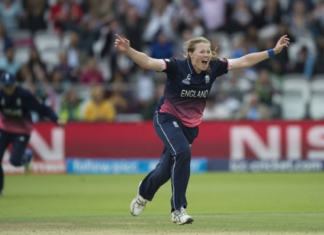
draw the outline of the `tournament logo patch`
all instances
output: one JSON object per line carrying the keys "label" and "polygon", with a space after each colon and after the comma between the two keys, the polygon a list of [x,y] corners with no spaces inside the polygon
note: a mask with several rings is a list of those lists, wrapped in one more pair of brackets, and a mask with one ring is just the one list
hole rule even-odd
{"label": "tournament logo patch", "polygon": [[192,74],[188,74],[187,76],[188,77],[184,79],[183,78],[182,83],[189,85],[190,85],[191,75]]}

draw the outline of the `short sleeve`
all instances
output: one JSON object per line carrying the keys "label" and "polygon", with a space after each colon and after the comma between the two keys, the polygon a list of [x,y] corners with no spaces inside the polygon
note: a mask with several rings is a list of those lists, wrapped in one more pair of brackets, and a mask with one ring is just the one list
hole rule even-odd
{"label": "short sleeve", "polygon": [[171,58],[172,59],[162,59],[163,63],[164,61],[164,66],[162,72],[165,72],[168,76],[168,78],[171,78],[176,74],[177,70],[177,61],[175,59]]}
{"label": "short sleeve", "polygon": [[224,74],[228,73],[228,72],[230,68],[228,59],[222,58],[224,59],[218,59],[215,61],[211,62],[212,69],[216,76],[214,77],[218,77]]}

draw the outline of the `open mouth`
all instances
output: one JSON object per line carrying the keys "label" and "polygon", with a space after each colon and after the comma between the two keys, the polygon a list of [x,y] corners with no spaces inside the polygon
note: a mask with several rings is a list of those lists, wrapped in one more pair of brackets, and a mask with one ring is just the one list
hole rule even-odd
{"label": "open mouth", "polygon": [[208,64],[208,60],[204,60],[203,59],[202,64],[206,66]]}

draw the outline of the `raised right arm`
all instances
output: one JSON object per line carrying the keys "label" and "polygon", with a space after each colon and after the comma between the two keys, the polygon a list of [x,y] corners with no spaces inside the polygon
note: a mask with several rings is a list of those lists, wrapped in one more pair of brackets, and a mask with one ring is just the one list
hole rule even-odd
{"label": "raised right arm", "polygon": [[130,47],[130,42],[127,38],[122,38],[120,35],[116,34],[115,47],[118,51],[123,52],[129,56],[136,64],[145,69],[156,71],[161,71],[165,68],[165,64],[163,60],[159,59],[155,59],[150,57],[144,53],[138,51]]}

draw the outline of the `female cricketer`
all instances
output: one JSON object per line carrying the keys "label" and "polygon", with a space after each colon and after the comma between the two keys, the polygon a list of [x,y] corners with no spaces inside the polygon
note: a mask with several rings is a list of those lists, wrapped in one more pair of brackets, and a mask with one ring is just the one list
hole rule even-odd
{"label": "female cricketer", "polygon": [[12,165],[17,167],[21,166],[25,166],[29,164],[33,156],[30,151],[26,151],[33,125],[31,118],[30,111],[35,111],[41,116],[48,118],[59,126],[64,127],[66,123],[65,121],[59,119],[53,110],[49,107],[39,102],[34,95],[33,95],[27,90],[17,84],[15,76],[5,71],[1,76],[0,103],[0,197],[4,186],[4,173],[2,167],[2,158],[7,147],[12,143],[12,148],[11,155],[9,160]]}
{"label": "female cricketer", "polygon": [[186,193],[190,175],[190,169],[191,153],[190,146],[198,135],[198,127],[202,120],[203,111],[205,107],[206,101],[212,85],[216,78],[226,73],[231,70],[248,68],[264,60],[281,52],[284,47],[288,47],[289,43],[289,39],[286,34],[280,38],[274,48],[266,51],[248,54],[242,57],[234,59],[218,59],[216,52],[212,50],[210,41],[203,37],[196,37],[184,43],[184,59],[175,59],[171,58],[161,59],[156,59],[152,58],[147,55],[132,48],[129,40],[116,34],[115,45],[116,49],[127,54],[136,64],[145,69],[162,72],[166,72],[167,77],[164,94],[160,99],[157,105],[153,121],[155,130],[158,136],[164,144],[164,148],[160,160],[155,169],[148,174],[139,185],[137,195],[131,203],[130,208],[131,214],[135,216],[139,215],[145,208],[147,201],[151,201],[159,188],[170,179],[172,188],[171,209],[171,221],[179,225],[192,223],[194,218],[186,213],[187,204]]}

